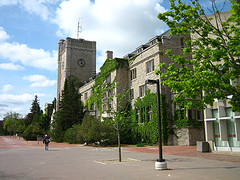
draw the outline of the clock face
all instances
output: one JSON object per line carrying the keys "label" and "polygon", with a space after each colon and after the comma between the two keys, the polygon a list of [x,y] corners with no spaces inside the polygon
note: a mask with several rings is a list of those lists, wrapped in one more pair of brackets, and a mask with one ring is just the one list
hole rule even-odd
{"label": "clock face", "polygon": [[81,67],[83,67],[87,64],[86,63],[83,59],[79,59],[77,62],[77,64]]}

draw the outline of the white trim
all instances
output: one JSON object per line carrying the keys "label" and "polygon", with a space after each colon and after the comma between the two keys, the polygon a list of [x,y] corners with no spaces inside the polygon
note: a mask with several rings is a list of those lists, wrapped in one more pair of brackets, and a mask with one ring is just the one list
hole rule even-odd
{"label": "white trim", "polygon": [[214,144],[214,151],[227,151],[236,152],[240,152],[240,147],[216,147]]}
{"label": "white trim", "polygon": [[211,118],[207,119],[203,119],[206,121],[216,121],[218,119],[216,118]]}
{"label": "white trim", "polygon": [[217,119],[221,120],[231,120],[233,118],[231,117],[221,117]]}

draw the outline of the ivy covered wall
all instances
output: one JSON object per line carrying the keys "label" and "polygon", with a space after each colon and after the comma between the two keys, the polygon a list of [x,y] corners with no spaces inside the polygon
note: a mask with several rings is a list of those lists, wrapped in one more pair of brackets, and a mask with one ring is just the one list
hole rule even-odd
{"label": "ivy covered wall", "polygon": [[[158,120],[157,99],[157,94],[155,93],[151,93],[148,91],[146,95],[142,99],[138,98],[135,103],[134,105],[134,109],[132,111],[132,121],[136,124],[134,128],[133,129],[133,137],[139,142],[143,141],[143,142],[155,144],[158,142]],[[160,107],[161,117],[161,121],[163,144],[167,144],[170,131],[169,124],[171,124],[171,119],[168,115],[167,110],[168,104],[166,103],[165,96],[160,94],[160,98],[162,98],[162,103]]]}

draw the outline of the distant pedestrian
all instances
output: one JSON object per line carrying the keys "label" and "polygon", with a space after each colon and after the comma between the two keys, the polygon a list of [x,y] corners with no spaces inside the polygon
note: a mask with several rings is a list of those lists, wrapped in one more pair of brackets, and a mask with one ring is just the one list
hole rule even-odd
{"label": "distant pedestrian", "polygon": [[43,138],[43,142],[45,145],[45,150],[48,150],[48,146],[50,142],[50,137],[49,139],[48,135],[45,135],[44,140]]}

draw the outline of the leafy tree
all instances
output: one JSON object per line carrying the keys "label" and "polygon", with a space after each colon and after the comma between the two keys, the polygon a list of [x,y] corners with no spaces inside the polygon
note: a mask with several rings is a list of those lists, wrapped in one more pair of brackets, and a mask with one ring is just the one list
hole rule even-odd
{"label": "leafy tree", "polygon": [[13,134],[24,132],[23,131],[24,128],[23,119],[21,119],[21,115],[19,113],[15,113],[14,111],[14,113],[10,112],[11,113],[7,113],[5,118],[7,119],[3,121],[3,127],[6,131],[7,130],[8,133]]}
{"label": "leafy tree", "polygon": [[[182,50],[186,54],[190,53],[192,55],[192,59],[185,58],[185,55],[176,55],[170,50],[165,51],[174,62],[167,65],[164,63],[160,63],[160,71],[155,72],[161,76],[161,81],[164,86],[169,86],[173,92],[177,92],[174,101],[189,108],[203,109],[208,105],[212,105],[215,99],[229,99],[234,111],[240,111],[240,89],[239,85],[240,71],[240,17],[240,5],[239,0],[231,0],[232,5],[230,10],[231,16],[226,20],[223,18],[214,1],[212,1],[212,10],[213,18],[209,18],[197,0],[190,0],[189,4],[186,4],[181,1],[170,0],[171,10],[164,13],[159,13],[158,18],[166,23],[170,29],[171,35],[178,35],[191,34],[191,38],[185,40],[186,47]],[[197,39],[192,38],[197,36]]]}
{"label": "leafy tree", "polygon": [[[108,118],[107,121],[109,121],[117,132],[118,145],[119,153],[119,162],[121,162],[121,135],[122,129],[126,123],[129,116],[130,115],[128,110],[129,106],[128,102],[126,101],[129,91],[127,91],[124,89],[123,88],[123,92],[118,94],[111,93],[113,94],[107,98],[109,99],[108,103],[112,103],[115,104],[115,107],[111,105],[110,108],[102,112],[107,112],[110,116],[112,118]],[[126,131],[127,131],[131,130],[128,128],[123,129]],[[114,98],[115,96],[117,100],[115,101],[114,102]]]}
{"label": "leafy tree", "polygon": [[53,129],[51,133],[54,140],[60,142],[64,140],[64,134],[66,130],[70,128],[75,124],[81,124],[81,123],[83,116],[83,105],[81,101],[81,96],[78,92],[78,87],[75,78],[69,77],[65,80],[64,88],[62,92],[62,96],[60,102],[59,108],[57,112],[55,113],[53,123]]}

